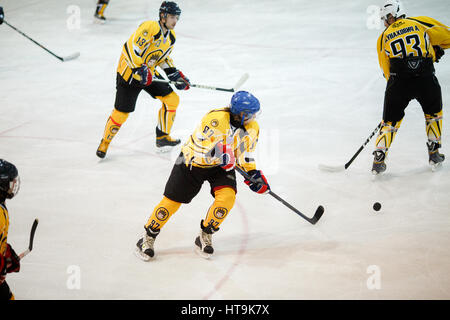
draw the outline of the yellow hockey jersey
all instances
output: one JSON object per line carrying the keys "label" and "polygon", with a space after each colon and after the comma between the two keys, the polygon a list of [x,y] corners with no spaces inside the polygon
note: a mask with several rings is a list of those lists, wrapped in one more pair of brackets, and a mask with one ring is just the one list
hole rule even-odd
{"label": "yellow hockey jersey", "polygon": [[216,153],[216,145],[220,142],[232,145],[236,160],[236,164],[247,172],[256,169],[256,165],[254,155],[259,134],[259,126],[257,122],[253,120],[243,126],[236,127],[231,124],[231,113],[229,108],[224,108],[211,111],[202,118],[201,122],[190,136],[187,141],[182,147],[185,164],[205,168],[221,165],[221,160]]}
{"label": "yellow hockey jersey", "polygon": [[4,205],[0,203],[0,254],[4,256],[6,251],[7,245],[7,240],[9,225],[9,216],[8,211]]}
{"label": "yellow hockey jersey", "polygon": [[411,17],[398,20],[385,29],[378,39],[377,44],[377,48],[379,63],[386,79],[389,79],[390,73],[390,63],[389,59],[394,58],[404,58],[412,56],[418,57],[431,58],[435,61],[435,52],[433,46],[438,45],[445,49],[450,47],[450,30],[447,26],[432,18],[423,16]]}
{"label": "yellow hockey jersey", "polygon": [[118,66],[117,71],[125,81],[129,81],[132,74],[132,70],[146,64],[150,69],[153,75],[155,74],[155,69],[158,65],[163,69],[171,67],[174,67],[173,62],[169,55],[172,51],[175,43],[176,38],[174,30],[168,30],[165,35],[158,21],[146,21],[139,26],[137,30],[133,33],[123,47]]}

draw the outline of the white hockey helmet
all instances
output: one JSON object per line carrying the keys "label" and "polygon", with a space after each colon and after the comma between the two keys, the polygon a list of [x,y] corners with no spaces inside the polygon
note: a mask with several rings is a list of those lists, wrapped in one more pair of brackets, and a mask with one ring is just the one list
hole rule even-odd
{"label": "white hockey helmet", "polygon": [[403,5],[399,0],[387,0],[383,6],[380,11],[380,15],[382,20],[387,20],[389,14],[391,14],[394,18],[398,18],[402,16],[406,16]]}

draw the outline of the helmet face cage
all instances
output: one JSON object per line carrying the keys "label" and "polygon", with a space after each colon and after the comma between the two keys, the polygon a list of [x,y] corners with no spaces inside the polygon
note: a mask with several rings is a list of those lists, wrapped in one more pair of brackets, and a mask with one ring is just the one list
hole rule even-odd
{"label": "helmet face cage", "polygon": [[19,192],[20,188],[20,177],[18,176],[11,181],[10,181],[9,185],[9,189],[7,192],[7,198],[10,199],[12,198]]}
{"label": "helmet face cage", "polygon": [[238,91],[232,96],[231,101],[231,113],[235,115],[241,116],[241,126],[245,122],[252,120],[256,117],[260,110],[260,105],[259,100],[250,93],[246,91]]}
{"label": "helmet face cage", "polygon": [[8,199],[10,199],[16,195],[20,188],[20,177],[19,179],[17,168],[11,163],[0,158],[0,194]]}

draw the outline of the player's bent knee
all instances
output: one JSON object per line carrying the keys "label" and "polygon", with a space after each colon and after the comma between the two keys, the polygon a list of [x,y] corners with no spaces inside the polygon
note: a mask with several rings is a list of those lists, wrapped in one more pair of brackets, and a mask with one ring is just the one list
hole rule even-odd
{"label": "player's bent knee", "polygon": [[123,124],[127,119],[129,115],[129,113],[120,111],[116,109],[114,109],[111,115],[111,119],[116,123],[119,124]]}
{"label": "player's bent knee", "polygon": [[236,197],[236,193],[234,189],[230,187],[225,187],[221,188],[217,188],[214,193],[215,195],[215,202],[221,203],[222,204],[229,209],[231,209],[234,205]]}
{"label": "player's bent knee", "polygon": [[178,106],[180,101],[179,97],[175,92],[171,92],[171,93],[165,96],[157,96],[157,97],[162,103],[166,105],[167,109],[172,111],[176,110]]}

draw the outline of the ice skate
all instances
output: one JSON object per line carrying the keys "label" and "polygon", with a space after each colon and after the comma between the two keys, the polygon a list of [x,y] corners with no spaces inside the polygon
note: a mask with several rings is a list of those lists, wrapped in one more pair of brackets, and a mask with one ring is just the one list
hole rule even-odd
{"label": "ice skate", "polygon": [[105,158],[107,150],[109,146],[110,142],[108,142],[103,139],[102,139],[100,144],[96,152],[96,155],[100,158]]}
{"label": "ice skate", "polygon": [[385,154],[383,151],[379,150],[373,152],[374,156],[374,159],[372,169],[372,173],[375,175],[381,174],[381,173],[385,172],[386,168],[386,165],[384,161],[385,159]]}
{"label": "ice skate", "polygon": [[432,169],[432,171],[434,171],[438,169],[442,166],[442,163],[445,159],[445,155],[440,153],[439,154],[439,149],[440,145],[438,143],[432,142],[427,144],[429,155],[429,163]]}
{"label": "ice skate", "polygon": [[200,226],[201,228],[199,236],[195,239],[195,243],[196,247],[195,248],[197,253],[204,258],[208,259],[213,254],[214,250],[212,246],[212,234],[219,230],[219,228],[215,229],[210,225],[209,224],[207,228],[203,226],[203,221],[202,219]]}
{"label": "ice skate", "polygon": [[155,254],[154,249],[154,244],[156,236],[159,234],[159,230],[156,231],[149,229],[146,228],[146,230],[142,237],[138,241],[136,245],[136,249],[135,252],[136,256],[144,261],[148,261],[152,258],[153,258]]}
{"label": "ice skate", "polygon": [[104,24],[106,21],[106,17],[101,14],[96,14],[98,13],[94,14],[94,22],[101,24]]}

